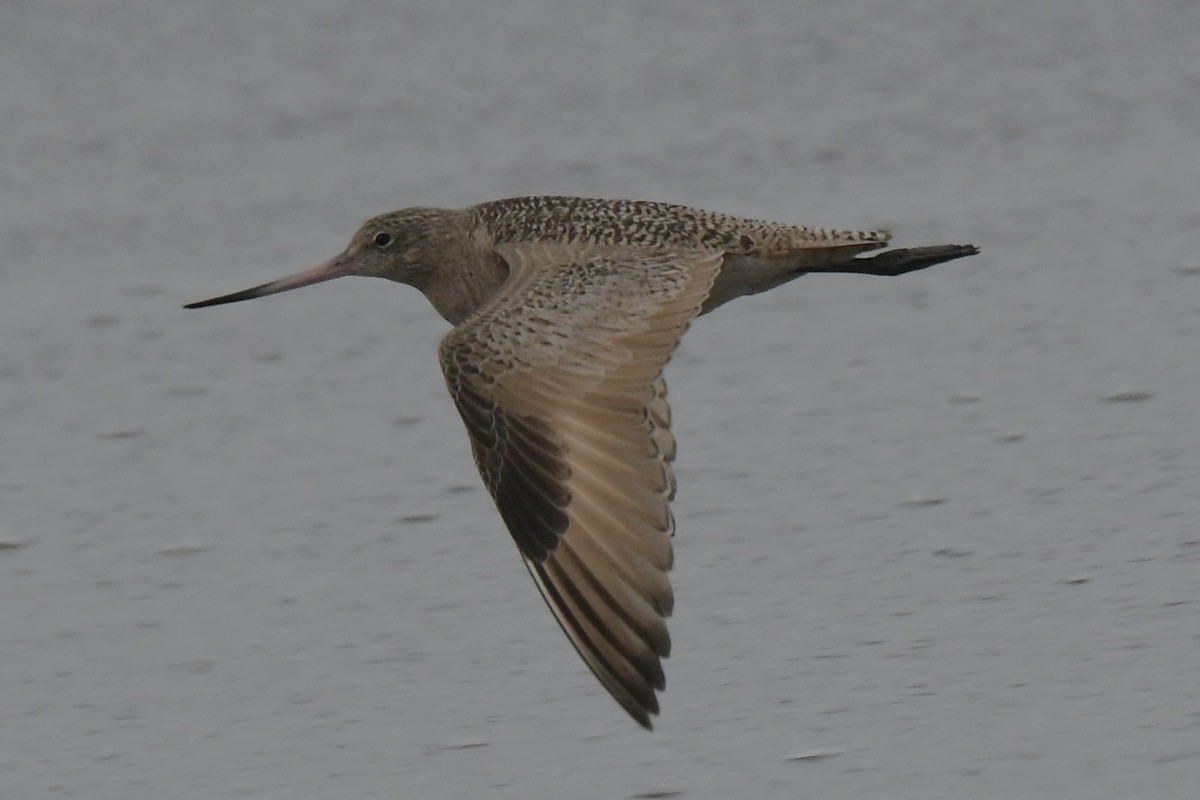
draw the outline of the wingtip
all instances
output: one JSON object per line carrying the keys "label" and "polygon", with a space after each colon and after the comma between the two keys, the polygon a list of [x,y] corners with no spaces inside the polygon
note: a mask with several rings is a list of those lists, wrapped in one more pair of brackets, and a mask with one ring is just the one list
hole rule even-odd
{"label": "wingtip", "polygon": [[654,731],[654,716],[659,713],[656,701],[652,707],[632,706],[618,699],[618,702],[626,712],[639,726],[648,731]]}

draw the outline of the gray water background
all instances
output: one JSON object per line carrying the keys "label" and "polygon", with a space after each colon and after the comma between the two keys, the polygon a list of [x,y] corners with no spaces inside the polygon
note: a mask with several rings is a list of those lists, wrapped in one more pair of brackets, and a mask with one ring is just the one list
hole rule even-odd
{"label": "gray water background", "polygon": [[[1192,0],[763,2],[191,2],[27,0],[0,5],[0,561],[0,796],[7,798],[865,798],[1193,798],[1200,773],[1200,8]],[[541,604],[477,476],[434,357],[446,326],[413,289],[356,278],[232,308],[182,312],[180,304],[287,274],[336,253],[365,216],[411,204],[457,206],[526,192],[643,197],[813,225],[892,228],[902,244],[974,241],[983,255],[898,279],[814,275],[698,321],[668,369],[680,448],[674,649],[656,732],[639,731],[593,681]]]}

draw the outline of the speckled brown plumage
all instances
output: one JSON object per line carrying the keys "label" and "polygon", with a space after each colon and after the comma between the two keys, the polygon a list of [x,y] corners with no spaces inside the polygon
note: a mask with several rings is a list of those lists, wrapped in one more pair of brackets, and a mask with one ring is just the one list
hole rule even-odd
{"label": "speckled brown plumage", "polygon": [[468,210],[473,223],[487,229],[497,242],[530,241],[597,244],[616,246],[707,250],[739,255],[766,257],[821,244],[861,242],[881,247],[888,240],[888,233],[820,229],[744,219],[684,206],[643,200],[604,200],[588,198],[546,196],[514,198],[481,204]]}
{"label": "speckled brown plumage", "polygon": [[187,307],[199,307],[254,298],[346,275],[381,276],[417,287],[455,328],[441,343],[440,357],[448,388],[466,426],[479,472],[533,579],[565,633],[599,681],[633,718],[648,729],[665,683],[661,661],[671,650],[665,621],[674,603],[670,584],[674,445],[662,369],[693,318],[739,296],[756,293],[814,271],[896,275],[978,252],[971,245],[946,245],[859,254],[887,246],[889,233],[808,228],[744,219],[659,202],[526,196],[455,210],[412,208],[381,215],[365,222],[342,254],[309,271]]}

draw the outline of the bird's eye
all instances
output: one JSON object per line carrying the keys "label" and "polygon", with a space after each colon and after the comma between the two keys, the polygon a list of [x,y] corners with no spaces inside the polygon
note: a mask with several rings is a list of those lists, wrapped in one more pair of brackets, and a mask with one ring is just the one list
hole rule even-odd
{"label": "bird's eye", "polygon": [[385,232],[381,232],[374,235],[373,242],[376,247],[380,249],[386,249],[392,244],[394,240],[391,234]]}

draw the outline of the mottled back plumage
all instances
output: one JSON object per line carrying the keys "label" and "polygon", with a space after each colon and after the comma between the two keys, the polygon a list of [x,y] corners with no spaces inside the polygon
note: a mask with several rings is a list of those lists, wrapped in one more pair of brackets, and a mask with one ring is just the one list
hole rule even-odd
{"label": "mottled back plumage", "polygon": [[643,200],[605,200],[570,197],[543,196],[514,198],[481,204],[469,209],[471,218],[498,242],[553,242],[563,244],[595,244],[640,248],[671,249],[692,249],[766,258],[804,249],[862,245],[857,251],[885,246],[890,237],[889,233],[822,229],[745,219],[684,206]]}

